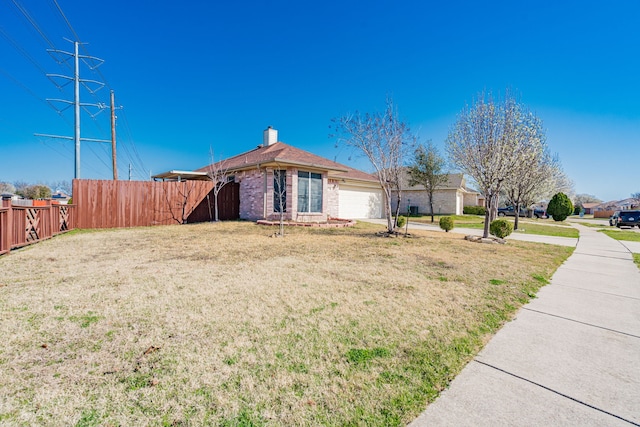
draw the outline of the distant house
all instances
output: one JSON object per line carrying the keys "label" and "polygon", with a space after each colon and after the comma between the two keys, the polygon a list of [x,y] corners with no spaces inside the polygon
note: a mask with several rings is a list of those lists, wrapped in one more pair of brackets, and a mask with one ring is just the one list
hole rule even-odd
{"label": "distant house", "polygon": [[635,198],[628,198],[622,200],[605,202],[601,203],[594,207],[594,211],[606,211],[627,210],[636,209],[640,208],[640,200]]}
{"label": "distant house", "polygon": [[595,209],[602,203],[598,202],[590,202],[588,203],[583,203],[583,207],[585,215],[586,214],[593,214]]}
{"label": "distant house", "polygon": [[[239,202],[239,218],[249,220],[276,220],[280,218],[281,210],[285,219],[301,222],[324,222],[331,218],[355,219],[360,218],[383,218],[383,191],[375,176],[349,167],[278,141],[278,132],[270,127],[263,132],[263,144],[254,149],[213,164],[226,169],[230,178],[237,186]],[[155,179],[207,179],[207,171],[211,170],[212,164],[192,172],[184,171],[175,171],[157,175]]]}
{"label": "distant house", "polygon": [[54,202],[60,204],[68,204],[68,202],[71,197],[67,194],[61,191],[57,191],[57,192],[53,194],[51,198],[53,203]]}
{"label": "distant house", "polygon": [[[484,206],[484,196],[477,191],[467,187],[465,178],[463,174],[449,174],[446,183],[434,191],[433,198],[433,206],[434,214],[445,214],[462,215],[464,206]],[[410,204],[412,213],[431,214],[428,196],[425,187],[421,185],[412,186],[408,186],[409,178],[408,173],[404,180],[405,184],[402,189],[403,197],[402,204]],[[392,204],[395,210],[397,202],[397,196],[394,196]],[[401,207],[401,212],[407,212],[407,205]]]}
{"label": "distant house", "polygon": [[21,197],[13,193],[2,193],[0,196],[1,200],[17,200]]}

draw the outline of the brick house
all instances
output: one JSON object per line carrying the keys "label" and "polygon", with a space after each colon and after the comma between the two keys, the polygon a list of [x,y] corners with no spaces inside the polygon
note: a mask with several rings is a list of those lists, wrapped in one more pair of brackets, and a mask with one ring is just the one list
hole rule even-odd
{"label": "brick house", "polygon": [[[303,222],[324,222],[331,218],[382,218],[383,191],[375,176],[332,161],[278,141],[277,131],[269,126],[263,133],[263,144],[254,149],[214,164],[226,170],[232,180],[238,184],[239,198],[239,219],[256,220],[262,219],[273,220],[279,219],[282,209],[285,219]],[[205,175],[212,165],[194,171],[194,176]]]}
{"label": "brick house", "polygon": [[[484,206],[484,197],[478,192],[467,187],[465,178],[463,174],[448,174],[448,181],[433,192],[433,204],[434,214],[463,215],[463,206]],[[428,195],[423,185],[408,186],[409,178],[408,173],[404,180],[405,184],[402,189],[403,195],[403,202],[406,206],[401,206],[401,212],[406,212],[407,204],[409,200],[412,207],[412,213],[430,214],[430,206],[428,202]],[[395,209],[398,200],[395,196],[392,205]]]}

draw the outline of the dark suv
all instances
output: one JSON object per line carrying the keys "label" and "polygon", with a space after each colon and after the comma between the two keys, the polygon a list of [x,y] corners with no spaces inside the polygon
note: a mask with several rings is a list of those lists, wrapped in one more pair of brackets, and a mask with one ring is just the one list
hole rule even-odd
{"label": "dark suv", "polygon": [[625,226],[632,227],[636,226],[640,227],[640,210],[630,210],[628,211],[620,211],[618,220],[616,222],[616,226],[619,228]]}
{"label": "dark suv", "polygon": [[[515,216],[515,208],[512,206],[506,206],[508,207],[498,209],[498,216],[502,217],[507,216]],[[544,209],[536,208],[533,211],[532,216],[536,218],[546,218],[546,212]],[[530,210],[525,208],[521,208],[519,213],[519,217],[529,217],[530,213]]]}

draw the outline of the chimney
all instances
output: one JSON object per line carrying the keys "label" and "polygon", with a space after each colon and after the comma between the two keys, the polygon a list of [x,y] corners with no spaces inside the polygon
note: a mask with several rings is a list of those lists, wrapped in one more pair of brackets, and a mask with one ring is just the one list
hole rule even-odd
{"label": "chimney", "polygon": [[275,144],[278,140],[278,131],[272,128],[272,126],[268,126],[267,129],[264,130],[263,135],[263,146],[267,146]]}

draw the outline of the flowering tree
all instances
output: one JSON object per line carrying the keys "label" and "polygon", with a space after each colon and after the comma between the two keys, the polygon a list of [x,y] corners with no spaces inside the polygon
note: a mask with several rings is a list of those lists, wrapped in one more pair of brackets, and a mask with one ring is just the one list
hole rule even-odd
{"label": "flowering tree", "polygon": [[518,148],[514,136],[517,126],[517,103],[508,93],[503,102],[497,103],[492,96],[481,93],[472,107],[465,106],[448,134],[446,141],[447,152],[452,165],[468,175],[474,180],[485,197],[485,203],[486,209],[483,235],[488,238],[489,232],[489,224],[496,217],[498,198],[504,182],[514,165],[514,157],[517,153]]}

